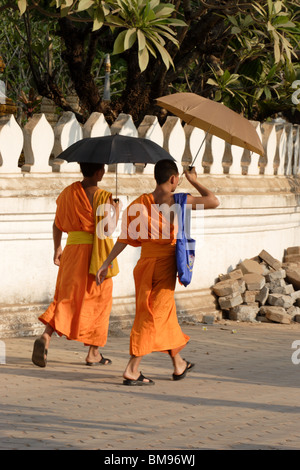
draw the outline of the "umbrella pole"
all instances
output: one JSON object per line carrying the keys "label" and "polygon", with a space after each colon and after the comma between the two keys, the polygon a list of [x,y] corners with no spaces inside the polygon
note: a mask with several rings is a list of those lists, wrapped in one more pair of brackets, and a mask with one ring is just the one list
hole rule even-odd
{"label": "umbrella pole", "polygon": [[210,128],[209,129],[206,133],[204,138],[198,150],[196,155],[193,160],[190,166],[189,167],[190,170],[193,166],[195,161],[198,156],[198,155],[209,132]]}
{"label": "umbrella pole", "polygon": [[116,199],[118,199],[118,164],[116,164]]}

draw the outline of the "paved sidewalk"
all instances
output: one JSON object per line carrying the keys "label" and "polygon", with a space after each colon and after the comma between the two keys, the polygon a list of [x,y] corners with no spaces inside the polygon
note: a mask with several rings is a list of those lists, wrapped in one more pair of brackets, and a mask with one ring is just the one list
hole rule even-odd
{"label": "paved sidewalk", "polygon": [[76,449],[113,451],[120,450],[176,450],[180,452],[207,449],[249,450],[263,449],[300,449],[300,421],[299,388],[300,365],[293,364],[291,356],[298,351],[292,348],[292,343],[298,340],[300,349],[300,325],[254,324],[227,322],[213,325],[182,325],[183,330],[192,337],[183,355],[197,365],[184,380],[177,382],[171,380],[172,369],[170,359],[166,354],[154,353],[145,357],[141,368],[144,374],[155,380],[155,387],[127,387],[122,384],[122,373],[128,359],[129,331],[110,336],[104,352],[114,363],[110,366],[88,367],[84,365],[86,350],[80,343],[68,341],[63,338],[53,337],[48,357],[48,365],[44,370],[31,364],[31,354],[34,337],[3,339],[6,347],[6,364],[0,365],[0,450]]}

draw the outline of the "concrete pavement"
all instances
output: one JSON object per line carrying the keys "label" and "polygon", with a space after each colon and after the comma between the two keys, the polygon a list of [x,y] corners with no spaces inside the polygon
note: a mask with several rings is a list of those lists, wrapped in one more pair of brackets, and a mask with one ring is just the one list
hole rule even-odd
{"label": "concrete pavement", "polygon": [[68,341],[64,338],[53,337],[48,356],[48,365],[44,370],[30,363],[34,337],[3,339],[6,350],[6,364],[0,364],[0,450],[102,450],[107,452],[133,450],[171,450],[196,452],[203,449],[230,450],[280,449],[285,450],[300,449],[300,407],[299,402],[300,352],[300,324],[287,325],[256,323],[250,324],[225,321],[212,325],[182,325],[183,330],[192,338],[182,356],[197,364],[184,380],[176,382],[171,380],[172,371],[170,359],[166,354],[153,353],[144,358],[141,369],[145,375],[156,381],[155,387],[127,387],[122,384],[122,373],[128,359],[129,330],[110,335],[103,354],[113,360],[110,366],[88,367],[84,364],[86,349],[79,343]]}

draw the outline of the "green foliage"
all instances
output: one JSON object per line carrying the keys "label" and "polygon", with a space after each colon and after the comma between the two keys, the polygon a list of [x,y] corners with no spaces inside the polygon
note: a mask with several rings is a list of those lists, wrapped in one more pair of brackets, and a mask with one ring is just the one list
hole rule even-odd
{"label": "green foliage", "polygon": [[30,89],[27,96],[23,90],[22,90],[19,97],[19,100],[22,106],[22,107],[25,117],[26,121],[27,120],[34,115],[32,114],[39,112],[42,97],[37,95],[36,90],[35,92],[34,88],[30,88]]}
{"label": "green foliage", "polygon": [[167,39],[171,41],[178,46],[178,42],[175,38],[175,31],[169,26],[185,26],[184,22],[177,19],[169,18],[174,11],[175,7],[170,4],[162,4],[157,0],[151,0],[150,2],[146,0],[117,0],[121,10],[117,19],[109,15],[108,20],[112,25],[121,26],[125,28],[117,37],[114,46],[113,54],[119,54],[130,48],[137,42],[138,44],[138,59],[141,72],[145,70],[149,62],[149,53],[156,57],[158,51],[167,69],[172,65],[174,67],[172,59],[169,53],[164,47]]}
{"label": "green foliage", "polygon": [[[137,43],[138,64],[142,73],[147,68],[149,61],[149,53],[155,57],[159,54],[167,70],[170,66],[174,66],[171,56],[165,47],[167,39],[171,41],[178,46],[178,42],[175,37],[177,31],[171,27],[181,27],[186,25],[184,21],[171,17],[175,10],[175,6],[171,4],[162,3],[158,0],[107,0],[106,2],[99,0],[54,0],[50,3],[50,7],[60,9],[61,16],[74,15],[86,12],[93,22],[93,31],[96,31],[104,25],[109,26],[113,32],[115,28],[122,29],[115,41],[113,50],[113,54],[119,54],[131,48]],[[21,16],[26,11],[29,2],[26,0],[19,0],[18,5]]]}
{"label": "green foliage", "polygon": [[43,75],[49,72],[55,75],[59,87],[61,87],[63,93],[67,93],[70,86],[70,81],[67,76],[65,64],[61,57],[61,40],[55,35],[56,26],[54,20],[43,21],[39,18],[30,22],[30,28],[28,32],[30,39],[30,44],[27,38],[26,29],[24,22],[20,20],[19,14],[13,10],[7,10],[4,15],[0,18],[0,43],[3,45],[0,52],[6,65],[3,77],[10,96],[14,101],[18,101],[22,93],[29,94],[31,88],[35,88],[35,83],[30,69],[28,63],[28,58],[31,54],[31,60],[34,62],[39,74]]}
{"label": "green foliage", "polygon": [[222,64],[226,69],[220,69],[210,66],[213,76],[207,80],[207,84],[213,86],[215,100],[224,102],[228,106],[237,111],[242,112],[249,118],[257,117],[259,120],[267,114],[283,111],[291,107],[292,83],[300,74],[300,67],[298,59],[300,31],[299,12],[294,2],[268,0],[264,2],[252,2],[253,10],[251,14],[239,12],[236,16],[227,15],[226,20],[231,33],[231,37],[228,43],[228,53],[224,55]]}
{"label": "green foliage", "polygon": [[[71,74],[62,58],[64,54],[64,44],[56,34],[59,18],[67,17],[71,20],[73,31],[88,33],[82,45],[85,49],[80,59],[84,65],[86,58],[90,66],[89,70],[101,95],[104,81],[103,59],[107,53],[112,54],[111,95],[120,98],[115,110],[126,109],[128,113],[153,111],[143,108],[143,101],[150,104],[155,97],[174,91],[192,91],[224,103],[231,108],[251,119],[263,120],[279,112],[290,114],[297,109],[291,98],[295,90],[293,83],[300,78],[300,17],[299,0],[263,0],[228,2],[224,11],[225,2],[213,1],[205,2],[165,0],[171,2],[167,4],[154,0],[16,0],[19,9],[18,15],[5,12],[0,19],[0,41],[5,42],[0,52],[8,66],[5,74],[7,83],[11,85],[10,91],[19,96],[21,88],[27,93],[34,83],[26,62],[29,52],[40,77],[49,74],[63,95],[67,94],[72,83],[70,78]],[[27,40],[23,24],[20,20],[20,12],[21,18],[30,20],[31,30],[31,41]],[[90,39],[99,38],[99,42],[92,55],[88,56]],[[49,72],[49,56],[51,52],[53,70]],[[188,27],[180,19],[185,16]],[[140,97],[140,104],[135,103]]]}

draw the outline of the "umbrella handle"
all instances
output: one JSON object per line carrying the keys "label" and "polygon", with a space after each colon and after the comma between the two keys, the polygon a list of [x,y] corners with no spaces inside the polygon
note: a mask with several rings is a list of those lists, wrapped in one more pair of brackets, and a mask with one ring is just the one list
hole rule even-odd
{"label": "umbrella handle", "polygon": [[118,189],[118,180],[117,182],[118,178],[118,164],[116,164],[116,172],[115,170],[116,174],[116,199],[118,199],[118,193],[117,195]]}

